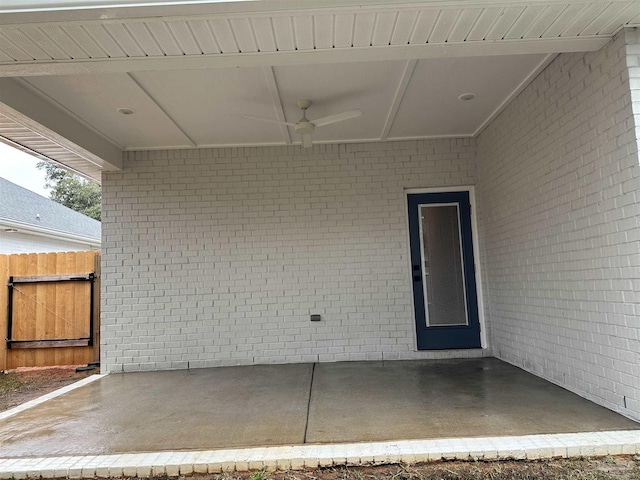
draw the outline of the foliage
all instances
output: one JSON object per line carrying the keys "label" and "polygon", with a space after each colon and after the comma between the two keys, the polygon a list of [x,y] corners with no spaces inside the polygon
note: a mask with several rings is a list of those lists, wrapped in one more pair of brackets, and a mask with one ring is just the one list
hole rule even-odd
{"label": "foliage", "polygon": [[45,186],[51,189],[50,198],[55,201],[65,206],[97,220],[101,221],[101,189],[99,185],[84,179],[63,169],[43,161],[37,164],[37,168],[45,170],[47,182]]}
{"label": "foliage", "polygon": [[269,479],[271,475],[267,472],[267,468],[266,466],[259,470],[254,472],[249,476],[250,480],[265,480]]}

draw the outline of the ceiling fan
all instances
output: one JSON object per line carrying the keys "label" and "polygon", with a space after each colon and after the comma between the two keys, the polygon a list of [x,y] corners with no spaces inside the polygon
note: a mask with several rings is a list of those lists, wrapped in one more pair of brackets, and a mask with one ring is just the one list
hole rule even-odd
{"label": "ceiling fan", "polygon": [[302,144],[304,148],[308,148],[312,146],[312,134],[316,128],[325,126],[350,119],[358,117],[362,115],[362,111],[358,109],[343,112],[314,120],[307,119],[306,115],[306,111],[311,104],[311,100],[301,99],[296,102],[298,107],[302,110],[302,118],[296,123],[294,123],[259,117],[244,115],[244,118],[283,125],[293,127],[294,132],[302,135]]}

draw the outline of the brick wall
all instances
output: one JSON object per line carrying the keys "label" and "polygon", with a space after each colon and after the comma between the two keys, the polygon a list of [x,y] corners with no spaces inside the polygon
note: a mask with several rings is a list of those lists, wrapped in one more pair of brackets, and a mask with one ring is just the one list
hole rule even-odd
{"label": "brick wall", "polygon": [[637,27],[633,28],[629,28],[625,30],[626,55],[626,60],[629,77],[629,83],[631,92],[632,108],[634,114],[636,138],[638,142],[640,151],[640,28]]}
{"label": "brick wall", "polygon": [[[127,154],[124,171],[103,174],[103,268],[102,367],[107,371],[184,368],[242,364],[465,356],[487,354],[481,351],[415,353],[415,347],[404,188],[476,184],[475,147],[471,139],[447,139],[430,141],[314,146],[310,151],[295,147],[240,148],[137,152]],[[322,322],[310,323],[309,314],[322,314]]]}
{"label": "brick wall", "polygon": [[[639,420],[640,414],[640,174],[626,61],[638,62],[638,32],[630,32],[626,51],[623,32],[599,52],[559,55],[477,139],[479,219],[487,304],[490,315],[493,354],[608,407]],[[638,103],[637,77],[633,96]]]}

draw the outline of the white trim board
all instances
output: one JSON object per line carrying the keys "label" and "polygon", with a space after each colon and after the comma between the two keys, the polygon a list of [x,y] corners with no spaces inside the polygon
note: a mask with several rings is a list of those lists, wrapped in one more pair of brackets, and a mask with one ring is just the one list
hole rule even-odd
{"label": "white trim board", "polygon": [[495,55],[536,54],[553,54],[559,52],[581,52],[598,50],[612,39],[608,36],[585,36],[573,38],[526,40],[508,40],[459,43],[381,46],[338,48],[329,50],[229,53],[224,53],[158,57],[142,57],[95,59],[81,59],[48,61],[44,60],[8,63],[1,63],[0,77],[118,73],[145,71],[226,68],[281,66],[290,65],[346,63],[356,62],[437,58],[446,58]]}

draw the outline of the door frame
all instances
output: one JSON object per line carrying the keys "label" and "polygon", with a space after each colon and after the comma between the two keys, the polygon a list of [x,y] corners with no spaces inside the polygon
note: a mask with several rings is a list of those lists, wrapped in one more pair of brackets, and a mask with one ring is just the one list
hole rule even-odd
{"label": "door frame", "polygon": [[425,350],[418,350],[417,345],[417,339],[415,307],[415,301],[413,293],[413,283],[410,281],[412,272],[410,238],[408,208],[408,195],[412,194],[433,193],[460,192],[468,192],[471,209],[471,217],[472,239],[474,259],[475,277],[477,297],[478,316],[480,327],[480,340],[482,349],[488,348],[487,331],[484,312],[484,298],[482,280],[479,244],[479,239],[477,223],[475,191],[475,187],[471,185],[469,186],[435,187],[421,188],[404,188],[403,192],[405,208],[406,247],[407,251],[406,266],[408,291],[411,297],[413,344],[415,352],[425,352]]}

